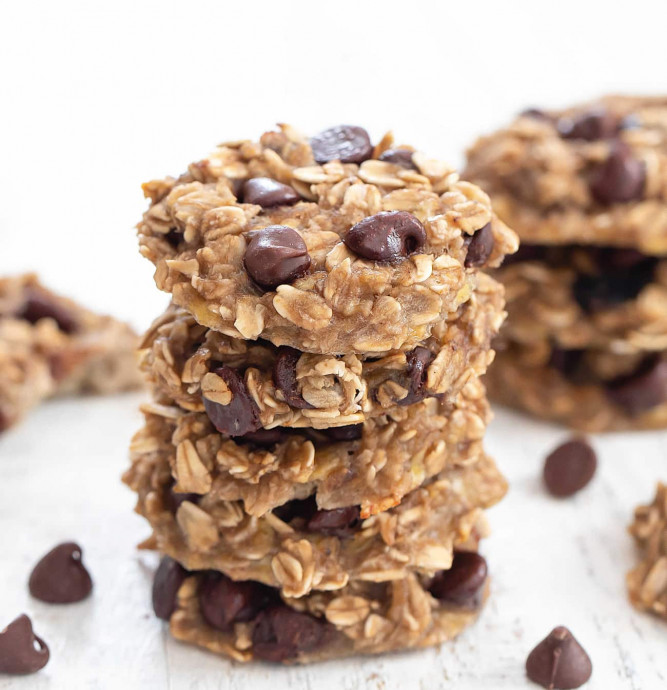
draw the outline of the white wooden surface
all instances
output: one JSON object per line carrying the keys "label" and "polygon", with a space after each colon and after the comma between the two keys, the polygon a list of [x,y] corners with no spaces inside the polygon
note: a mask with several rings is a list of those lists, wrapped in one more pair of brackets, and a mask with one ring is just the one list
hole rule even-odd
{"label": "white wooden surface", "polygon": [[[120,483],[129,437],[140,421],[136,408],[140,395],[103,399],[60,401],[44,405],[23,424],[0,439],[1,492],[0,521],[2,564],[0,571],[0,626],[25,611],[51,648],[52,659],[40,674],[18,679],[0,678],[1,690],[107,689],[178,690],[438,690],[444,688],[471,690],[532,687],[524,680],[523,663],[533,645],[559,623],[569,626],[591,655],[595,668],[590,690],[657,690],[667,685],[667,625],[634,611],[626,600],[623,576],[634,560],[633,546],[626,530],[634,505],[650,498],[657,477],[667,478],[667,433],[609,435],[594,438],[601,465],[593,483],[572,500],[559,501],[545,495],[539,479],[543,456],[565,433],[502,411],[489,431],[488,446],[513,485],[505,501],[488,513],[494,533],[483,546],[493,575],[493,595],[479,622],[454,643],[443,648],[380,658],[354,659],[297,669],[237,665],[171,640],[150,609],[150,582],[155,560],[148,554],[138,555],[133,546],[149,532],[142,519],[132,513],[133,495]],[[34,561],[59,541],[77,539],[96,584],[91,600],[71,606],[50,606],[31,599],[25,584]]]}

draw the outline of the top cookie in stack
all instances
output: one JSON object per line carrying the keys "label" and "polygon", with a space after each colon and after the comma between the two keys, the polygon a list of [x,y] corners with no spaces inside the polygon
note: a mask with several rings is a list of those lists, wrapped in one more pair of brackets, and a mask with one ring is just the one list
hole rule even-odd
{"label": "top cookie in stack", "polygon": [[509,319],[503,331],[504,348],[490,374],[489,385],[492,396],[536,414],[586,430],[661,427],[667,425],[667,138],[667,98],[625,97],[614,96],[561,111],[527,111],[508,127],[481,139],[470,149],[466,176],[487,190],[500,217],[517,229],[523,247],[496,275],[507,288]]}

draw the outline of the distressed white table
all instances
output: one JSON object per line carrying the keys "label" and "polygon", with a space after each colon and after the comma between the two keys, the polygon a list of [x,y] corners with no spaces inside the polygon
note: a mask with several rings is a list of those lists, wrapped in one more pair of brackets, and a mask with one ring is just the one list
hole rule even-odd
{"label": "distressed white table", "polygon": [[[625,531],[635,504],[650,499],[657,478],[667,479],[667,433],[605,435],[593,439],[601,461],[594,482],[574,499],[558,501],[544,494],[539,478],[543,456],[566,432],[500,410],[488,433],[488,446],[511,482],[510,494],[489,515],[494,534],[483,546],[493,574],[493,595],[478,623],[455,642],[443,648],[393,656],[347,660],[306,668],[236,665],[169,639],[164,626],[151,614],[149,599],[151,574],[156,561],[150,554],[138,554],[133,546],[149,532],[142,519],[132,513],[133,496],[118,480],[127,463],[126,450],[131,433],[141,424],[137,410],[140,394],[104,399],[68,400],[44,404],[22,425],[1,437],[0,539],[2,558],[0,573],[0,626],[24,611],[32,617],[36,630],[51,646],[51,662],[37,675],[20,678],[0,677],[2,690],[102,689],[239,690],[437,690],[444,687],[466,690],[533,687],[524,678],[523,663],[530,648],[559,623],[569,626],[591,655],[595,667],[589,690],[656,690],[667,686],[667,625],[632,610],[625,597],[624,574],[634,561],[633,546]],[[26,590],[27,577],[35,560],[57,542],[77,539],[96,584],[91,600],[70,606],[50,606],[31,599]]]}

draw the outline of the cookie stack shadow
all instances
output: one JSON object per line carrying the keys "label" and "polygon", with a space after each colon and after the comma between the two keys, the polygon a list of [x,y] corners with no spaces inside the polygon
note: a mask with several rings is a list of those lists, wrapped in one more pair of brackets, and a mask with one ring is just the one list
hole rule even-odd
{"label": "cookie stack shadow", "polygon": [[145,334],[140,355],[154,398],[143,409],[146,424],[133,438],[126,482],[138,495],[137,511],[149,521],[153,534],[143,545],[164,554],[152,588],[155,613],[169,622],[173,636],[243,662],[253,659],[294,663],[437,644],[455,636],[476,617],[488,593],[486,560],[476,551],[487,530],[484,510],[502,498],[507,484],[482,447],[490,412],[481,377],[494,356],[490,345],[504,317],[504,290],[479,269],[496,266],[517,247],[516,236],[493,215],[487,197],[444,165],[406,147],[395,147],[389,134],[373,147],[364,129],[342,125],[307,140],[285,125],[255,141],[225,143],[182,175],[144,185],[152,204],[138,227],[142,253],[156,265],[156,285],[172,294],[173,303]]}

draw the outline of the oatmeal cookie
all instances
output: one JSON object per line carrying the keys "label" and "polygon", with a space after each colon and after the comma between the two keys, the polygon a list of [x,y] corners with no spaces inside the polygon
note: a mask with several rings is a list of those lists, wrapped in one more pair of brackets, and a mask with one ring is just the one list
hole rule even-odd
{"label": "oatmeal cookie", "polygon": [[135,355],[137,337],[128,326],[110,317],[96,314],[65,298],[55,294],[43,287],[33,274],[0,279],[0,431],[14,424],[30,409],[47,397],[75,393],[110,393],[140,386],[140,378]]}
{"label": "oatmeal cookie", "polygon": [[471,183],[461,182],[452,168],[403,146],[395,150],[389,135],[373,148],[364,129],[346,126],[333,128],[309,140],[284,124],[278,131],[264,133],[259,142],[243,141],[223,144],[205,159],[191,165],[183,176],[146,183],[143,190],[152,203],[138,227],[141,253],[156,265],[155,280],[159,288],[171,293],[175,303],[189,311],[201,325],[238,339],[262,339],[309,353],[351,355],[413,349],[429,337],[435,325],[452,318],[475,291],[477,268],[499,265],[505,255],[516,250],[517,238],[493,213],[487,196]]}

